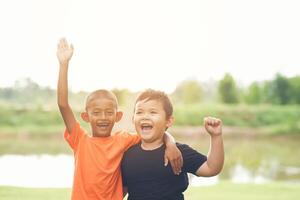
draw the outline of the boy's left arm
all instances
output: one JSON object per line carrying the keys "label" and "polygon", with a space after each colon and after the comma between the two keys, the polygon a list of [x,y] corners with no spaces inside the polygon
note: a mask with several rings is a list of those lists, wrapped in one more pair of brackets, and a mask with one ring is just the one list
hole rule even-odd
{"label": "boy's left arm", "polygon": [[198,176],[202,176],[206,177],[213,176],[217,175],[222,170],[224,162],[224,151],[222,133],[222,121],[219,119],[211,117],[208,117],[204,119],[204,124],[205,128],[210,135],[211,136],[209,153],[208,154],[207,161],[199,167],[195,174]]}
{"label": "boy's left arm", "polygon": [[183,158],[180,150],[177,148],[176,143],[174,138],[170,133],[166,132],[165,131],[164,139],[165,145],[166,143],[166,148],[164,158],[164,164],[166,167],[169,161],[170,163],[174,174],[178,175],[181,173],[181,169],[183,165]]}

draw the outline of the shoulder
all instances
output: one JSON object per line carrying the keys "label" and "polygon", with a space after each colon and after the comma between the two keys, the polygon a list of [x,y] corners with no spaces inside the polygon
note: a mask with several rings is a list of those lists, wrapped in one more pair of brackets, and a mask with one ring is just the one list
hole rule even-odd
{"label": "shoulder", "polygon": [[195,174],[196,171],[207,159],[206,155],[203,154],[199,152],[193,148],[186,144],[177,144],[177,146],[181,152],[182,153],[183,161],[183,171]]}
{"label": "shoulder", "polygon": [[140,143],[136,144],[130,147],[124,152],[123,157],[123,161],[124,163],[128,163],[128,161],[132,162],[136,162],[140,157],[140,156],[142,153],[140,146]]}
{"label": "shoulder", "polygon": [[125,151],[125,154],[128,154],[126,155],[134,153],[141,150],[140,145],[141,145],[140,141],[139,143],[133,145],[128,149]]}
{"label": "shoulder", "polygon": [[190,158],[196,156],[206,157],[205,155],[188,145],[186,144],[176,143],[176,144],[178,148],[181,152],[183,157],[186,158]]}
{"label": "shoulder", "polygon": [[181,152],[191,150],[195,150],[193,148],[186,144],[180,143],[176,143],[176,145]]}
{"label": "shoulder", "polygon": [[70,133],[67,129],[68,128],[65,128],[64,135],[65,138],[72,137],[77,137],[79,134],[80,138],[82,135],[87,135],[86,131],[84,129],[77,120],[74,126],[71,131]]}
{"label": "shoulder", "polygon": [[141,137],[138,134],[132,133],[126,131],[120,130],[122,131],[117,131],[113,133],[113,136],[118,139],[120,139],[124,141],[125,140],[129,140],[129,141],[138,139]]}
{"label": "shoulder", "polygon": [[129,131],[122,130],[120,130],[115,132],[114,131],[113,136],[118,137],[131,137],[135,135],[136,135],[136,134],[128,132]]}

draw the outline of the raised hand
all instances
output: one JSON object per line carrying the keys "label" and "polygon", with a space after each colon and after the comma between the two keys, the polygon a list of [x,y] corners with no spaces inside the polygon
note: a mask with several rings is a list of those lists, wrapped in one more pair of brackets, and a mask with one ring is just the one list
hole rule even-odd
{"label": "raised hand", "polygon": [[61,38],[57,46],[57,57],[59,61],[60,64],[65,64],[69,62],[73,54],[73,50],[74,50],[72,43],[70,46],[68,43],[66,39],[65,38]]}
{"label": "raised hand", "polygon": [[212,117],[205,117],[204,120],[204,124],[205,128],[209,134],[213,137],[214,136],[218,136],[222,134],[222,121],[220,119]]}

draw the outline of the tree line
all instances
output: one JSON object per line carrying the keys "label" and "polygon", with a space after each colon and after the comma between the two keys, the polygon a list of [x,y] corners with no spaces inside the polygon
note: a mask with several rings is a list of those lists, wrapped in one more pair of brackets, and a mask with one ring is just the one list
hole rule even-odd
{"label": "tree line", "polygon": [[198,81],[194,80],[186,80],[179,84],[173,94],[172,94],[177,101],[184,103],[195,103],[203,101],[204,97],[211,96],[210,100],[219,102],[227,104],[235,104],[239,103],[252,104],[275,104],[279,105],[296,104],[300,104],[300,76],[288,77],[278,73],[274,78],[274,79],[261,82],[252,82],[249,86],[245,87],[240,87],[236,82],[234,78],[228,73],[219,81],[212,87],[205,88],[205,86],[201,85]]}
{"label": "tree line", "polygon": [[[239,86],[233,77],[227,72],[221,80],[209,83],[202,82],[202,83],[194,79],[188,79],[178,84],[175,90],[170,95],[174,103],[191,104],[206,102],[218,102],[228,104],[236,104],[240,103],[251,104],[276,104],[280,105],[295,104],[300,104],[300,76],[288,77],[278,73],[272,80],[268,80],[261,82],[254,82],[246,87]],[[30,79],[26,77],[25,79],[17,80],[13,87],[0,87],[0,102],[9,104],[32,105],[49,105],[56,106],[56,91],[48,87],[42,87]],[[136,94],[126,89],[113,89],[121,104],[126,105]],[[87,92],[83,92],[75,93],[70,90],[70,99],[76,105],[81,106]]]}

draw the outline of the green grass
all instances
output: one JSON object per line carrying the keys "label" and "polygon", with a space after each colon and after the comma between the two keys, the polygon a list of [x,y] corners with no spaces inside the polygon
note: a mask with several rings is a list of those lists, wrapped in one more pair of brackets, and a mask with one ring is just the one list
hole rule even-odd
{"label": "green grass", "polygon": [[[212,104],[205,104],[185,105],[179,104],[174,106],[175,126],[201,126],[202,124],[203,117],[208,116],[215,116],[221,118],[224,125],[234,127],[241,127],[264,128],[264,133],[281,134],[300,134],[300,106],[298,105],[279,106],[271,105],[244,105],[240,104],[236,105]],[[48,134],[55,133],[63,129],[63,122],[59,113],[58,109],[51,109],[45,110],[38,108],[6,107],[0,106],[0,116],[6,116],[0,119],[0,133],[19,133],[42,134]],[[131,117],[128,121],[124,116],[123,122],[126,124],[131,125]],[[80,115],[77,110],[75,114],[80,121]],[[124,114],[129,116],[132,111],[131,109]],[[127,110],[130,108],[125,108],[123,109]]]}
{"label": "green grass", "polygon": [[224,125],[228,126],[237,127],[246,127],[265,128],[265,133],[285,134],[289,134],[293,133],[300,134],[300,106],[294,105],[285,106],[265,105],[244,105],[240,104],[236,105],[208,104],[196,104],[194,105],[175,105],[174,107],[175,125],[180,126],[184,125],[188,125],[197,126],[202,125],[202,119],[206,116],[215,116],[222,119]]}
{"label": "green grass", "polygon": [[32,188],[28,188],[8,187],[0,187],[0,199],[3,200],[54,200],[69,200],[71,191],[70,189],[48,189]]}
{"label": "green grass", "polygon": [[[228,182],[222,182],[214,186],[190,187],[188,189],[185,193],[185,199],[190,200],[197,200],[201,199],[214,200],[254,200],[298,200],[300,195],[300,184],[290,184],[279,182],[274,183],[257,185],[253,184],[236,184]],[[47,200],[69,200],[71,191],[70,189],[44,189],[30,188],[4,187],[0,187],[0,200],[41,200],[39,199]]]}
{"label": "green grass", "polygon": [[253,184],[236,184],[225,182],[223,182],[215,186],[207,187],[190,187],[185,194],[186,200],[197,200],[201,199],[214,200],[270,200],[295,200],[299,199],[300,193],[300,184],[295,185],[277,182],[268,184],[257,185]]}

